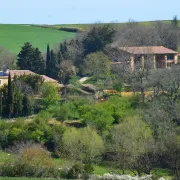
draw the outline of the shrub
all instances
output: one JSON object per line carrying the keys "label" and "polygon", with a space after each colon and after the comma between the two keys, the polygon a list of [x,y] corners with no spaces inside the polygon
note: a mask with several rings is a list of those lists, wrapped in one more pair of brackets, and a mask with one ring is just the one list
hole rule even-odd
{"label": "shrub", "polygon": [[62,139],[63,145],[64,148],[67,156],[75,160],[78,160],[85,163],[91,163],[91,162],[95,157],[100,156],[103,151],[104,147],[103,142],[101,136],[98,135],[96,131],[89,127],[80,129],[71,128],[67,129],[64,134]]}
{"label": "shrub", "polygon": [[47,110],[54,116],[52,117],[56,118],[56,120],[60,121],[64,122],[62,121],[68,120],[69,114],[70,116],[70,111],[68,105],[64,104],[62,105],[52,106]]}
{"label": "shrub", "polygon": [[84,169],[83,170],[83,165],[79,163],[78,163],[74,165],[73,164],[72,169],[71,167],[66,176],[67,179],[75,179],[79,178],[80,174],[82,173]]}
{"label": "shrub", "polygon": [[13,163],[5,163],[3,166],[2,165],[0,170],[1,176],[9,176],[13,177],[17,176],[36,177],[45,177],[49,174],[53,167],[52,160],[50,156],[50,153],[41,146],[42,145],[36,144],[28,143],[26,144],[21,144],[16,146],[18,154],[17,154],[15,159]]}
{"label": "shrub", "polygon": [[114,121],[114,118],[112,117],[112,113],[104,108],[103,108],[101,104],[97,104],[99,105],[91,106],[86,106],[82,107],[82,113],[83,123],[84,123],[93,127],[99,131],[100,133],[104,133],[103,132],[110,129]]}
{"label": "shrub", "polygon": [[49,83],[44,83],[41,89],[42,95],[42,100],[41,98],[42,106],[45,108],[49,107],[51,105],[55,105],[58,101],[60,98],[60,94],[58,93],[58,89],[56,85]]}

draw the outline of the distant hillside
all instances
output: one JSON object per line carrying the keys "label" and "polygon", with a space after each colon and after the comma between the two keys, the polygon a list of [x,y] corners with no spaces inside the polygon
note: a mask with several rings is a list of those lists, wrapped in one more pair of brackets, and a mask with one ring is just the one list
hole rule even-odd
{"label": "distant hillside", "polygon": [[30,25],[12,25],[0,24],[0,46],[2,46],[4,47],[11,52],[12,52],[16,54],[20,51],[21,47],[24,43],[28,41],[31,42],[34,47],[38,47],[42,52],[45,52],[47,43],[49,43],[51,47],[54,47],[57,43],[61,42],[66,39],[71,38],[76,35],[75,34],[75,33],[70,32],[60,31],[54,29],[48,28],[35,27]]}
{"label": "distant hillside", "polygon": [[[51,47],[53,47],[58,43],[64,41],[65,39],[69,39],[75,36],[76,32],[81,31],[86,31],[90,29],[94,24],[67,24],[47,25],[18,25],[0,24],[0,46],[4,47],[11,52],[16,54],[20,51],[21,47],[24,43],[28,41],[31,42],[34,47],[38,47],[42,52],[46,52],[46,44],[49,43]],[[118,27],[122,27],[126,25],[126,23],[111,23],[115,28]],[[151,24],[157,21],[148,21],[144,22],[139,22],[140,24],[144,24],[148,26],[151,26]],[[165,20],[161,22],[170,23],[170,20]]]}
{"label": "distant hillside", "polygon": [[[91,28],[94,24],[56,24],[54,25],[47,25],[46,27],[57,29],[68,28],[72,28],[79,29],[81,31],[86,31]],[[149,26],[158,21],[145,21],[143,22],[139,22],[140,24],[149,25]],[[127,24],[126,22],[124,23],[110,23],[114,26],[117,27],[121,27]],[[164,22],[167,23],[167,24],[171,22],[171,20],[164,20],[160,22]],[[179,22],[179,27],[180,25],[180,20]],[[105,22],[104,24],[106,24]]]}

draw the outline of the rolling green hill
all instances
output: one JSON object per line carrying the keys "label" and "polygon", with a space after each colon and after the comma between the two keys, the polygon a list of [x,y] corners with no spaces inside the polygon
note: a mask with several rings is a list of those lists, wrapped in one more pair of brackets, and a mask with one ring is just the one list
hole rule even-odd
{"label": "rolling green hill", "polygon": [[[72,38],[76,33],[72,32],[68,32],[64,30],[60,30],[58,29],[65,28],[69,29],[67,28],[73,29],[73,28],[77,29],[81,31],[86,31],[90,29],[94,24],[67,24],[47,25],[22,25],[4,24],[0,24],[0,46],[1,46],[5,48],[11,52],[17,54],[20,50],[24,43],[28,41],[31,42],[34,47],[38,47],[42,52],[46,52],[46,44],[49,43],[51,47],[54,47],[56,44],[61,42],[66,39]],[[148,26],[150,26],[156,21],[147,21],[145,22],[139,22],[140,24],[144,24]],[[112,23],[113,26],[118,27],[122,27],[127,24],[125,23]],[[166,20],[162,22],[169,23],[170,23],[170,20]]]}
{"label": "rolling green hill", "polygon": [[[56,24],[54,25],[47,25],[46,27],[57,29],[66,27],[67,28],[76,28],[80,30],[81,31],[85,31],[89,29],[94,25],[96,24]],[[122,27],[128,23],[126,22],[122,23],[109,23],[116,27]],[[138,23],[143,24],[149,26],[150,26],[154,23],[158,21],[143,21],[145,22],[140,22]],[[168,23],[167,24],[171,23],[171,20],[164,20],[160,22]],[[180,20],[179,22],[179,27],[180,25]]]}
{"label": "rolling green hill", "polygon": [[71,38],[76,34],[74,33],[69,32],[54,30],[56,29],[46,28],[36,27],[29,25],[14,25],[0,24],[0,46],[2,46],[11,52],[16,54],[20,51],[21,47],[24,43],[28,41],[31,42],[34,47],[38,47],[42,52],[45,52],[47,43],[49,43],[51,47],[53,47],[58,43],[66,39]]}

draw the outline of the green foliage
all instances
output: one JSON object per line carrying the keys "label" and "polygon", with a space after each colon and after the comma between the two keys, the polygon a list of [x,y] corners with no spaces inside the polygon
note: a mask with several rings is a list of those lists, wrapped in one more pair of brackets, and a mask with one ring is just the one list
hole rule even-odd
{"label": "green foliage", "polygon": [[53,168],[52,160],[48,151],[42,148],[40,145],[36,144],[30,144],[26,145],[26,143],[24,146],[20,147],[18,154],[16,157],[14,162],[10,163],[9,162],[4,164],[3,167],[1,164],[0,171],[0,175],[3,176],[7,176],[14,177],[18,176],[33,177],[48,177],[48,171],[52,168]]}
{"label": "green foliage", "polygon": [[82,42],[84,47],[84,53],[85,55],[99,51],[102,51],[106,45],[112,42],[113,40],[114,34],[115,36],[115,31],[111,25],[110,24],[108,25],[99,25],[95,26],[89,31],[85,37]]}
{"label": "green foliage", "polygon": [[38,48],[33,48],[32,45],[28,42],[26,42],[22,48],[18,55],[17,64],[18,65],[20,69],[25,70],[30,70],[36,73],[43,74],[45,71],[45,61],[44,61],[42,56],[41,53]]}
{"label": "green foliage", "polygon": [[22,105],[23,106],[22,110],[22,114],[23,116],[27,116],[33,114],[34,110],[33,105],[33,101],[31,97],[26,94],[25,94],[23,98]]}
{"label": "green foliage", "polygon": [[51,51],[48,43],[47,47],[46,60],[46,74],[47,76],[52,78],[54,79],[58,79],[59,68],[58,65],[59,67],[58,58],[57,56],[52,49]]}
{"label": "green foliage", "polygon": [[[146,154],[150,155],[150,151],[148,151],[148,145],[152,146],[153,149],[153,140],[152,131],[150,127],[142,120],[140,116],[134,116],[128,118],[118,125],[114,126],[112,130],[111,137],[111,139],[109,147],[114,154],[113,155],[117,165],[123,169],[131,169],[137,170],[137,172],[139,176],[144,172],[146,168],[144,168],[145,166],[149,167],[148,160],[149,160]],[[145,159],[141,160],[142,156]]]}
{"label": "green foliage", "polygon": [[63,137],[62,142],[63,140],[63,146],[66,153],[67,153],[66,156],[70,157],[75,160],[79,160],[85,163],[91,163],[94,158],[98,156],[100,156],[104,149],[104,147],[102,139],[97,133],[96,131],[89,127],[80,129],[71,128],[67,129],[64,134]]}
{"label": "green foliage", "polygon": [[7,114],[9,118],[11,117],[14,111],[14,105],[13,107],[14,102],[13,89],[12,85],[11,76],[9,72],[8,80],[8,84],[7,97]]}
{"label": "green foliage", "polygon": [[133,111],[132,103],[128,98],[122,97],[116,95],[111,97],[106,101],[105,102],[94,105],[81,106],[80,111],[79,111],[84,123],[91,125],[101,132],[108,130],[110,130],[113,124],[114,123],[118,123],[118,122],[123,120],[126,117],[130,115]]}
{"label": "green foliage", "polygon": [[[18,87],[19,83],[22,87],[22,89],[20,89],[24,92],[22,93],[29,93],[27,94],[34,93],[34,94],[38,93],[41,87],[44,82],[44,80],[42,76],[33,74],[34,75],[22,75],[18,77],[15,76],[14,79],[14,81],[17,85]],[[24,82],[25,84],[23,84]],[[22,86],[24,85],[24,87]],[[32,89],[32,93],[31,91]]]}
{"label": "green foliage", "polygon": [[41,103],[42,103],[43,108],[47,108],[51,105],[55,105],[60,99],[60,95],[58,91],[58,87],[56,85],[49,83],[44,83],[41,89],[42,95]]}
{"label": "green foliage", "polygon": [[31,75],[25,75],[18,77],[15,76],[13,82],[11,79],[9,74],[9,76],[8,85],[6,85],[2,86],[0,90],[1,96],[1,116],[10,118],[13,117],[27,116],[33,114],[35,109],[34,104],[34,98],[33,93],[38,93],[39,89],[42,85],[43,84],[43,80],[41,76]]}
{"label": "green foliage", "polygon": [[60,121],[64,122],[62,121],[68,120],[70,113],[70,112],[69,108],[67,104],[63,104],[61,105],[51,106],[48,108],[48,112],[50,112],[56,120]]}
{"label": "green foliage", "polygon": [[80,175],[83,171],[83,165],[81,164],[74,164],[72,167],[72,169],[71,167],[66,176],[67,179],[75,179],[79,178]]}
{"label": "green foliage", "polygon": [[102,52],[95,52],[97,53],[93,53],[88,55],[87,56],[84,60],[84,66],[83,64],[84,72],[85,74],[96,77],[97,79],[100,78],[104,78],[108,76],[109,74],[110,76],[110,60],[108,56],[107,56]]}
{"label": "green foliage", "polygon": [[100,132],[102,133],[102,132],[110,129],[114,121],[114,117],[113,119],[111,112],[106,111],[101,105],[96,105],[94,106],[86,106],[82,107],[81,114],[82,112],[82,118],[84,123],[91,126],[95,128]]}
{"label": "green foliage", "polygon": [[132,101],[125,97],[120,97],[116,95],[111,97],[106,101],[106,102],[101,105],[107,112],[111,113],[111,114],[114,119],[114,123],[118,123],[118,122],[123,120],[126,117],[130,115],[128,114],[131,114],[133,110],[132,105]]}

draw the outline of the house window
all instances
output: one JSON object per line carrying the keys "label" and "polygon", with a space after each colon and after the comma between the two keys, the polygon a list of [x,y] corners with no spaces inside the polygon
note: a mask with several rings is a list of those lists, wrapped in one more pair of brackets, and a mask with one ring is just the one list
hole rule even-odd
{"label": "house window", "polygon": [[168,56],[167,54],[167,59],[170,60],[174,60],[174,54],[169,54]]}

